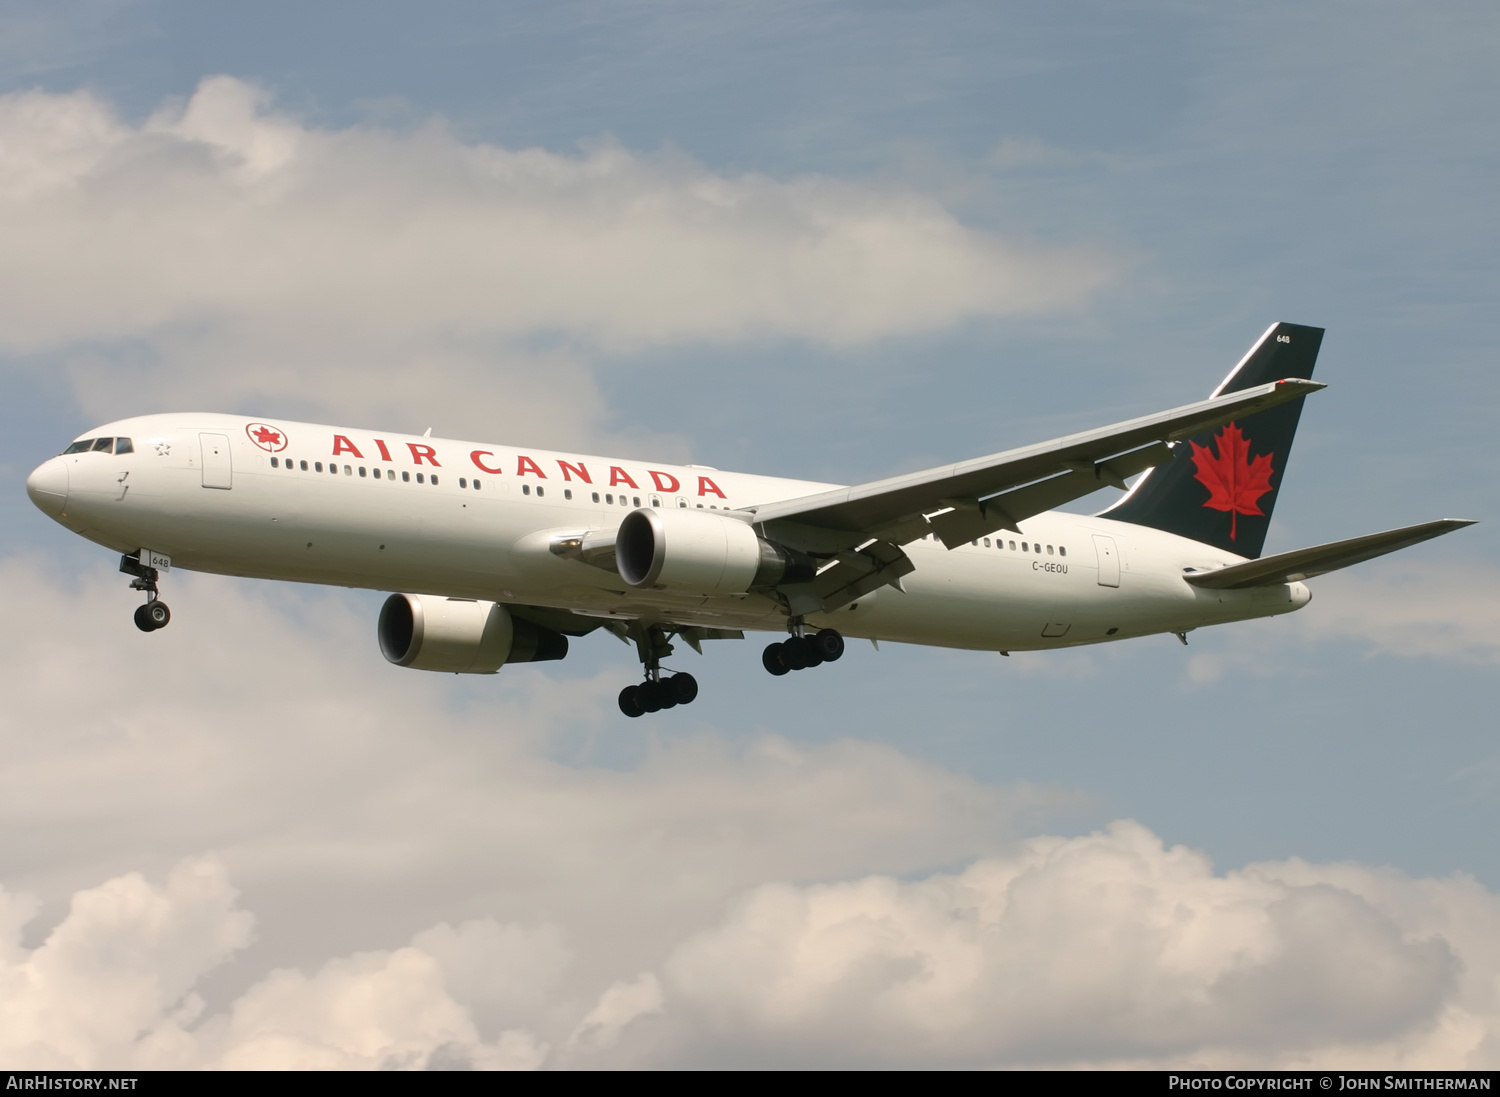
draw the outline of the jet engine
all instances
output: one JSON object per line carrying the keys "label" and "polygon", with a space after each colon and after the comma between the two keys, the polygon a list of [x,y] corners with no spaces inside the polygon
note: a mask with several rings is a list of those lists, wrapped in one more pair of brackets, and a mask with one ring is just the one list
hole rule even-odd
{"label": "jet engine", "polygon": [[494,674],[503,664],[562,659],[568,652],[568,637],[514,617],[504,605],[486,601],[394,593],[382,606],[377,629],[381,651],[390,663],[415,669],[455,673]]}
{"label": "jet engine", "polygon": [[690,509],[639,508],[625,516],[616,536],[616,561],[618,572],[627,584],[638,589],[658,588],[688,594],[711,595],[738,593],[782,583],[811,581],[817,565],[810,557],[762,539],[748,522],[721,512]]}

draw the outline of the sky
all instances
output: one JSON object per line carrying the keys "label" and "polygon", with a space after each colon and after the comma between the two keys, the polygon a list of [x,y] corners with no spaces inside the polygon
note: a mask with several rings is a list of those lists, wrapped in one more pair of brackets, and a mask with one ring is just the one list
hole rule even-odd
{"label": "sky", "polygon": [[[1491,438],[1500,409],[1500,130],[1500,10],[1484,2],[1113,3],[330,3],[10,2],[0,12],[0,538],[13,616],[0,641],[0,1063],[32,1068],[1239,1067],[1493,1068],[1500,1064],[1500,548]],[[1045,439],[1200,399],[1275,320],[1328,329],[1268,553],[1446,516],[1480,521],[1452,536],[1312,582],[1313,602],[1293,616],[1086,649],[1012,656],[862,643],[815,673],[769,678],[754,637],[677,659],[704,687],[695,705],[629,722],[614,705],[636,662],[611,636],[586,637],[565,660],[468,680],[390,667],[374,643],[380,594],[171,573],[172,627],[141,635],[117,560],[46,519],[24,496],[28,471],[99,422],[196,407],[856,483]]]}

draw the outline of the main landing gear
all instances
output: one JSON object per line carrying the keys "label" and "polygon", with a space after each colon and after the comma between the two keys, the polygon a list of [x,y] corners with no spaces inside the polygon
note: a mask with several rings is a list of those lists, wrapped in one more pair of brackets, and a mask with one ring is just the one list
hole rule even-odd
{"label": "main landing gear", "polygon": [[146,603],[138,607],[134,613],[134,623],[142,632],[152,632],[165,627],[170,622],[171,614],[167,605],[159,600],[157,583],[159,578],[159,570],[153,567],[142,565],[136,556],[124,555],[121,559],[119,571],[134,576],[129,588],[145,592],[147,599]]}
{"label": "main landing gear", "polygon": [[778,677],[791,671],[814,667],[826,662],[835,662],[844,654],[845,644],[842,635],[836,629],[826,628],[812,634],[803,633],[799,622],[793,625],[794,633],[788,640],[768,645],[763,652],[762,661],[766,671]]}
{"label": "main landing gear", "polygon": [[645,671],[645,682],[625,687],[619,695],[618,704],[622,713],[631,718],[690,703],[698,697],[699,687],[696,678],[689,673],[662,674],[660,661],[673,651],[662,629],[651,627],[635,639]]}

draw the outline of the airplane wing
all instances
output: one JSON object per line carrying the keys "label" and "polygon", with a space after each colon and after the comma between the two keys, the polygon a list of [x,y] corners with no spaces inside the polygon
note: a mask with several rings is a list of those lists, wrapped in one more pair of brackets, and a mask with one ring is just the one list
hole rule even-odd
{"label": "airplane wing", "polygon": [[1276,585],[1303,580],[1337,570],[1434,538],[1475,523],[1470,520],[1444,519],[1297,550],[1209,571],[1186,573],[1183,578],[1190,584],[1210,589],[1237,589],[1266,585]]}
{"label": "airplane wing", "polygon": [[1016,529],[1022,520],[1093,492],[1107,484],[1125,488],[1125,478],[1173,458],[1170,444],[1322,389],[1326,385],[1302,379],[1285,379],[1057,440],[862,485],[746,508],[767,538],[827,560],[811,582],[780,587],[792,615],[829,612],[885,585],[901,588],[901,578],[916,568],[900,546],[934,532],[949,549],[1003,528]]}
{"label": "airplane wing", "polygon": [[1308,380],[1286,379],[1032,446],[861,485],[747,508],[775,539],[813,553],[834,553],[875,539],[901,545],[934,531],[949,549],[1001,528],[1015,529],[1018,522],[1111,484],[1123,488],[1125,478],[1172,458],[1169,444],[1327,387]]}

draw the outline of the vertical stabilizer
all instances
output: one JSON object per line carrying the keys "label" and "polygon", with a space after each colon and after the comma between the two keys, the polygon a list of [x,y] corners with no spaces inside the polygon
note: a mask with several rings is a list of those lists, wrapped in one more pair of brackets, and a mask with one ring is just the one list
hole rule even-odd
{"label": "vertical stabilizer", "polygon": [[[1260,557],[1305,398],[1299,398],[1175,445],[1175,459],[1146,472],[1123,499],[1102,513],[1111,519],[1153,527],[1251,558]],[[1324,329],[1278,322],[1268,329],[1212,395],[1217,396],[1288,378],[1311,379]]]}

